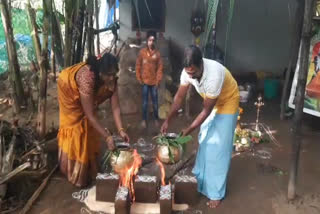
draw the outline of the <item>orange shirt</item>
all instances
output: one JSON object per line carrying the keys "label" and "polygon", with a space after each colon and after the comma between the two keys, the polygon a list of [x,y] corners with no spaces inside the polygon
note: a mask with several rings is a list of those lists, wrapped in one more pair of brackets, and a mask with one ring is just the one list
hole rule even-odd
{"label": "orange shirt", "polygon": [[163,72],[163,63],[160,54],[161,53],[157,50],[150,52],[148,48],[147,47],[140,50],[139,55],[136,61],[136,76],[138,81],[144,84],[151,85],[158,85],[160,82],[162,78]]}

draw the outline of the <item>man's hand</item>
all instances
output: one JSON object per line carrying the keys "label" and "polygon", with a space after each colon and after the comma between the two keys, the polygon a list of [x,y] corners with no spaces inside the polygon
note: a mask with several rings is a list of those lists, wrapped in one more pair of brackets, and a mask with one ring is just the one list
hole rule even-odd
{"label": "man's hand", "polygon": [[128,135],[125,131],[121,130],[119,133],[121,137],[125,142],[129,143],[130,141],[130,139]]}
{"label": "man's hand", "polygon": [[188,135],[189,133],[188,128],[184,129],[182,129],[181,134],[183,137]]}
{"label": "man's hand", "polygon": [[169,123],[168,125],[168,120],[165,120],[161,127],[160,131],[162,134],[166,134],[167,132],[168,127]]}

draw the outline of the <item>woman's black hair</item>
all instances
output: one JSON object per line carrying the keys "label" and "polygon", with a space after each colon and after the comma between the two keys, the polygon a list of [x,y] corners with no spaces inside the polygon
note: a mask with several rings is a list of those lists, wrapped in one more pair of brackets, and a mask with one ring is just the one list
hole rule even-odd
{"label": "woman's black hair", "polygon": [[86,62],[90,67],[90,69],[93,73],[94,71],[95,79],[95,90],[96,92],[101,84],[100,74],[107,74],[114,71],[114,70],[118,71],[118,62],[117,58],[113,55],[109,53],[106,53],[100,58],[98,60],[96,56],[89,56]]}
{"label": "woman's black hair", "polygon": [[155,40],[157,39],[157,35],[155,31],[149,30],[151,31],[147,31],[147,37],[146,37],[148,41],[149,37],[153,36]]}
{"label": "woman's black hair", "polygon": [[198,47],[194,45],[189,45],[185,50],[184,54],[183,67],[189,67],[193,65],[197,66],[199,69],[203,62],[202,56],[202,53],[199,47]]}

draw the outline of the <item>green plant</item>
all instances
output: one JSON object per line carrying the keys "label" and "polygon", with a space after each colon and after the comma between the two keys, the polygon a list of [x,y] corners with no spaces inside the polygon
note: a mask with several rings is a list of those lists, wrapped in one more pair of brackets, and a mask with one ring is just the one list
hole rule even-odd
{"label": "green plant", "polygon": [[108,163],[112,155],[116,156],[118,158],[120,154],[120,150],[118,149],[113,150],[115,151],[111,151],[107,150],[102,158],[102,160],[103,162],[101,167],[104,169],[106,169],[108,165]]}

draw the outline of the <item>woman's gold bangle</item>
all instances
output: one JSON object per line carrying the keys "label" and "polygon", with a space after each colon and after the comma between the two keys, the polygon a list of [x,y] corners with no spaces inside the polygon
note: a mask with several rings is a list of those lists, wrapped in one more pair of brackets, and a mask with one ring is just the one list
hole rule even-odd
{"label": "woman's gold bangle", "polygon": [[126,130],[124,128],[120,128],[118,131],[119,135],[121,133],[119,132]]}

